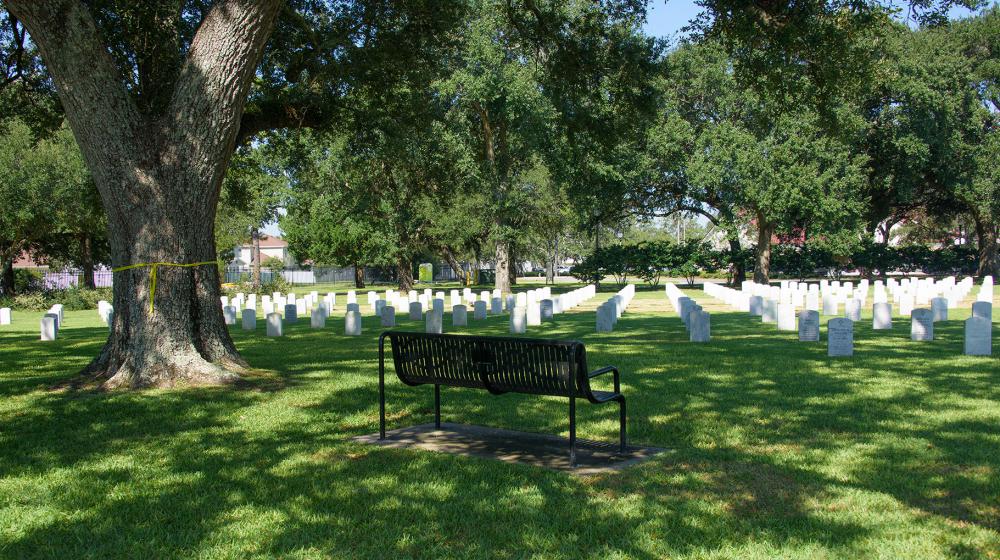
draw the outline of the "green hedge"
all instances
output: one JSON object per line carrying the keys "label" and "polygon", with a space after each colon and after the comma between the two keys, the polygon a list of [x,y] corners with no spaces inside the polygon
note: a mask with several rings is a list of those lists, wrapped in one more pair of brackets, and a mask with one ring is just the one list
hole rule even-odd
{"label": "green hedge", "polygon": [[0,307],[8,307],[19,310],[38,311],[44,311],[56,304],[62,304],[65,310],[96,310],[98,300],[113,301],[112,288],[105,288],[91,289],[74,287],[61,290],[39,291],[39,290],[17,294],[13,297],[0,298]]}
{"label": "green hedge", "polygon": [[693,284],[694,277],[706,272],[717,272],[728,260],[728,251],[714,251],[707,244],[691,240],[680,244],[669,242],[644,242],[633,245],[614,245],[600,248],[571,269],[571,274],[582,281],[594,284],[607,276],[612,276],[618,285],[625,285],[629,276],[639,277],[652,286],[657,286],[664,275],[686,278],[689,284]]}
{"label": "green hedge", "polygon": [[[837,276],[844,271],[856,269],[867,275],[878,276],[893,272],[911,273],[971,275],[977,272],[978,256],[976,249],[970,246],[948,246],[936,250],[920,245],[893,247],[867,242],[851,256],[837,256],[827,249],[808,245],[772,245],[770,272],[771,277],[805,278],[831,274]],[[736,254],[728,250],[716,250],[703,243],[691,241],[679,244],[670,242],[646,242],[630,245],[616,245],[600,248],[572,269],[571,274],[584,282],[595,283],[611,275],[619,285],[624,285],[628,276],[643,278],[650,285],[657,286],[662,275],[686,278],[690,285],[697,276],[712,276],[727,270],[734,263],[742,262],[749,275],[754,271],[756,246],[745,249]]]}

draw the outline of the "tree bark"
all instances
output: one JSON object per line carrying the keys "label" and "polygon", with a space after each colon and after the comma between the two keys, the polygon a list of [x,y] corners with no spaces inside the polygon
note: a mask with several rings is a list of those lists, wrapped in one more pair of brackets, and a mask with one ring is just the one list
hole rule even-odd
{"label": "tree bark", "polygon": [[[219,300],[220,283],[214,239],[215,214],[223,177],[233,151],[251,81],[282,3],[278,0],[225,0],[215,3],[206,13],[176,74],[166,73],[143,94],[168,100],[160,106],[142,108],[125,83],[86,6],[79,0],[6,0],[6,7],[26,25],[52,77],[69,122],[100,193],[108,218],[113,267],[137,266],[114,273],[114,316],[111,334],[100,354],[83,372],[104,381],[105,387],[166,387],[182,384],[219,384],[235,381],[246,364],[235,348],[224,322]],[[164,59],[181,56],[177,41],[169,40],[156,47]],[[146,263],[212,264],[158,268],[155,295],[152,290],[152,269]]]}
{"label": "tree bark", "polygon": [[13,259],[4,259],[0,265],[0,295],[10,297],[15,296],[15,282],[13,266]]}
{"label": "tree bark", "polygon": [[400,256],[397,260],[396,268],[399,290],[404,293],[412,290],[414,285],[412,269],[412,264],[410,260]]}
{"label": "tree bark", "polygon": [[509,249],[509,255],[508,259],[509,265],[509,281],[511,286],[515,286],[517,284],[518,270],[516,252],[512,245],[508,245]]}
{"label": "tree bark", "polygon": [[510,244],[506,241],[501,241],[496,244],[495,259],[495,288],[504,294],[511,292],[510,269]]}
{"label": "tree bark", "polygon": [[80,237],[80,257],[84,288],[95,289],[96,287],[94,268],[92,244],[92,240],[89,234],[83,233]]}
{"label": "tree bark", "polygon": [[978,266],[977,275],[980,279],[989,275],[996,277],[1000,276],[1000,254],[998,254],[999,247],[997,242],[998,228],[992,216],[986,216],[979,213],[973,213],[978,244]]}
{"label": "tree bark", "polygon": [[756,263],[754,271],[754,282],[765,284],[769,283],[769,273],[771,254],[771,240],[775,229],[774,225],[764,221],[762,216],[758,215],[757,225],[758,229],[758,241],[756,251]]}
{"label": "tree bark", "polygon": [[252,243],[252,254],[251,258],[252,262],[252,270],[251,274],[252,280],[252,287],[255,292],[259,290],[261,283],[261,261],[260,238],[260,233],[258,228],[254,227],[251,231]]}
{"label": "tree bark", "polygon": [[450,248],[446,246],[442,246],[442,253],[446,261],[455,273],[464,286],[466,283],[465,278],[466,274],[460,263],[458,262]]}
{"label": "tree bark", "polygon": [[[601,247],[600,227],[600,223],[595,224],[594,237],[594,248],[595,254],[600,251]],[[599,290],[602,278],[598,278],[594,284],[596,289]]]}
{"label": "tree bark", "polygon": [[746,279],[746,273],[745,266],[742,260],[739,256],[742,250],[739,238],[730,238],[729,241],[730,247],[732,254],[733,280],[733,286],[736,287],[740,286]]}
{"label": "tree bark", "polygon": [[365,276],[364,265],[356,263],[354,265],[354,277],[355,287],[359,289],[365,288]]}

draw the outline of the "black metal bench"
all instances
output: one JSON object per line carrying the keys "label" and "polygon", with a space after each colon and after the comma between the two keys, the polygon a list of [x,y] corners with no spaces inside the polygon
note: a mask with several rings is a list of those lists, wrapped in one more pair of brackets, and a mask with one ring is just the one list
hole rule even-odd
{"label": "black metal bench", "polygon": [[[385,403],[385,339],[390,341],[396,374],[403,383],[410,386],[433,384],[435,392],[435,426],[440,429],[440,389],[442,385],[486,390],[496,395],[507,393],[521,393],[569,397],[570,463],[576,465],[576,398],[582,398],[596,404],[614,401],[619,403],[620,429],[620,453],[626,452],[626,414],[625,399],[621,392],[619,371],[611,365],[588,373],[584,344],[576,341],[418,333],[414,332],[387,331],[379,337],[379,373],[380,439],[386,438]],[[609,372],[613,374],[613,391],[592,390],[590,379]]]}

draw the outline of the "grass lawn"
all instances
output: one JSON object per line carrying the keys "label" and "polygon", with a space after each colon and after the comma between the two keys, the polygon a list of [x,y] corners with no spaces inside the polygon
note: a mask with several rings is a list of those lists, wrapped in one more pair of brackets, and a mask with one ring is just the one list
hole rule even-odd
{"label": "grass lawn", "polygon": [[[238,347],[259,371],[244,388],[109,393],[51,390],[95,356],[106,333],[95,311],[67,313],[65,327],[56,343],[38,342],[38,313],[15,313],[15,325],[0,328],[0,558],[639,558],[844,558],[1000,558],[1000,361],[961,356],[965,311],[951,311],[951,322],[937,324],[934,343],[909,342],[909,320],[896,319],[894,331],[872,332],[869,309],[855,331],[856,355],[849,359],[827,359],[825,343],[799,343],[796,336],[727,310],[699,290],[688,292],[712,312],[713,342],[691,345],[661,290],[641,291],[614,333],[594,334],[594,309],[606,294],[528,334],[583,339],[592,367],[611,363],[622,368],[631,442],[670,448],[672,452],[620,473],[583,477],[481,459],[375,447],[351,442],[350,437],[377,431],[377,318],[365,317],[362,338],[344,337],[342,321],[332,317],[324,331],[310,330],[307,319],[287,329],[284,339],[265,339],[263,320],[255,333],[233,332]],[[566,400],[443,388],[443,418],[448,421],[568,435]],[[392,376],[388,384],[389,428],[432,421],[433,389],[404,387]],[[580,437],[616,441],[616,406],[578,406]],[[472,325],[466,332],[506,334],[506,315]],[[401,328],[423,328],[399,315]]]}

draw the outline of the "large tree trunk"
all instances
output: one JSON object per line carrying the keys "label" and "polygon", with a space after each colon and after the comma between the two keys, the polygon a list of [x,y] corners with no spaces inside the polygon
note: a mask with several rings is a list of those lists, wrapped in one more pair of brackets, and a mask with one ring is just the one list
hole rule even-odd
{"label": "large tree trunk", "polygon": [[9,297],[15,295],[15,282],[13,266],[13,260],[8,258],[0,262],[0,295]]}
{"label": "large tree trunk", "polygon": [[356,289],[361,289],[365,288],[365,276],[364,265],[354,263],[354,280]]}
{"label": "large tree trunk", "polygon": [[[152,271],[149,266],[114,272],[114,315],[113,332],[101,353],[84,371],[105,380],[108,387],[173,386],[179,384],[216,384],[234,381],[246,365],[236,350],[223,319],[219,303],[220,285],[213,233],[214,218],[189,219],[188,204],[175,204],[172,209],[149,205],[146,210],[132,209],[137,213],[132,221],[116,219],[110,221],[112,258],[116,266],[128,263],[211,263],[189,267],[162,266],[157,268],[156,292],[152,293]],[[155,234],[144,233],[142,225],[152,221],[167,227]]]}
{"label": "large tree trunk", "polygon": [[495,261],[495,289],[499,289],[501,293],[510,293],[511,289],[510,270],[510,244],[506,241],[501,241],[496,244]]}
{"label": "large tree trunk", "polygon": [[733,287],[739,287],[746,279],[746,274],[745,265],[740,255],[742,250],[740,241],[738,237],[730,238],[729,241],[732,257],[731,261],[733,273]]}
{"label": "large tree trunk", "polygon": [[93,255],[92,240],[89,234],[85,233],[80,235],[80,256],[83,281],[84,287],[91,289],[96,289]]}
{"label": "large tree trunk", "polygon": [[769,273],[771,253],[771,240],[775,229],[774,225],[764,221],[762,217],[758,215],[757,225],[758,229],[758,241],[756,251],[756,263],[754,271],[754,282],[765,284],[769,283]]}
{"label": "large tree trunk", "polygon": [[396,269],[399,288],[400,292],[408,292],[413,289],[414,283],[412,268],[412,263],[409,258],[399,257],[396,264]]}
{"label": "large tree trunk", "polygon": [[1000,276],[1000,255],[998,255],[998,228],[992,216],[982,215],[976,212],[973,216],[975,220],[975,225],[978,243],[978,256],[979,264],[976,276],[980,278],[990,275],[996,277]]}
{"label": "large tree trunk", "polygon": [[[132,91],[119,71],[86,5],[79,0],[5,0],[6,6],[27,27],[53,79],[70,124],[99,191],[107,214],[113,267],[137,266],[114,273],[114,313],[112,332],[100,355],[84,370],[114,388],[228,383],[237,379],[245,365],[228,334],[220,306],[219,275],[213,229],[221,183],[232,154],[252,78],[281,5],[280,0],[221,0],[210,7],[175,72],[169,63],[180,58],[175,22],[168,16],[150,40],[166,37],[151,49],[158,57],[140,91]],[[170,263],[196,266],[157,268],[155,298],[152,289],[152,269],[147,263]]]}
{"label": "large tree trunk", "polygon": [[252,245],[252,253],[251,257],[252,265],[252,270],[251,274],[252,278],[252,286],[254,293],[260,289],[261,281],[261,261],[260,238],[260,233],[257,227],[251,229]]}
{"label": "large tree trunk", "polygon": [[446,246],[442,246],[442,253],[446,261],[454,272],[462,284],[466,284],[465,278],[466,274],[465,271],[455,257],[451,249]]}
{"label": "large tree trunk", "polygon": [[509,281],[511,286],[515,286],[517,284],[518,270],[517,258],[515,249],[509,245],[509,255],[508,259],[509,265]]}

